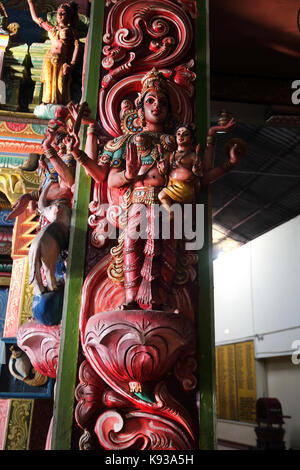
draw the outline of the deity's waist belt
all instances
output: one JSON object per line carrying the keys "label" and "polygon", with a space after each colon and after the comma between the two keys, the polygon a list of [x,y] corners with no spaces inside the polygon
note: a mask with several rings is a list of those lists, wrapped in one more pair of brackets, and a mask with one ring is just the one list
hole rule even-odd
{"label": "deity's waist belt", "polygon": [[153,187],[141,186],[143,187],[138,187],[134,188],[132,193],[131,196],[131,202],[134,203],[139,203],[147,205],[158,204],[159,204],[159,202],[158,195],[161,190],[161,187]]}
{"label": "deity's waist belt", "polygon": [[52,50],[49,50],[46,54],[45,58],[47,59],[45,60],[50,60],[53,65],[62,64],[66,62],[67,62],[67,58],[66,54],[60,53],[55,53],[50,51]]}

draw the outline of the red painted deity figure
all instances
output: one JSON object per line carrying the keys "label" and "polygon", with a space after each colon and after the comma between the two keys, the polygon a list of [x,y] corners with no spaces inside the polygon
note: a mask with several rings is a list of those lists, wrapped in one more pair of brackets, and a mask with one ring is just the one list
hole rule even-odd
{"label": "red painted deity figure", "polygon": [[[186,126],[179,127],[176,137],[166,132],[166,126],[169,122],[171,109],[166,80],[162,73],[153,68],[141,81],[142,88],[136,101],[137,110],[143,127],[134,134],[127,133],[108,142],[96,163],[95,155],[90,158],[79,149],[79,140],[73,148],[73,155],[84,167],[89,175],[99,184],[107,178],[108,187],[111,194],[123,194],[128,187],[130,191],[129,204],[127,208],[127,221],[124,231],[122,250],[123,258],[124,285],[126,297],[125,304],[119,307],[126,309],[144,308],[161,310],[169,309],[168,298],[176,269],[178,240],[174,237],[174,225],[170,220],[170,235],[166,240],[155,232],[160,203],[165,201],[173,181],[180,181],[181,190],[177,189],[177,194],[183,190],[190,196],[174,199],[181,203],[194,201],[194,180],[200,178],[201,184],[207,184],[223,174],[239,161],[237,146],[232,149],[232,163],[228,162],[220,167],[213,168],[213,151],[209,143],[204,153],[203,167],[198,155],[193,150],[193,140],[191,132]],[[210,128],[209,141],[220,128],[219,127]],[[235,124],[232,119],[223,129],[229,129]]]}
{"label": "red painted deity figure", "polygon": [[[70,146],[65,160],[65,151],[55,137],[56,129],[49,127],[43,145],[46,165],[51,164],[58,175],[58,181],[50,185],[47,198],[64,198],[65,190],[73,196],[73,183],[68,166],[69,152],[95,182],[88,223],[94,230],[89,240],[94,249],[102,235],[103,221],[117,228],[110,252],[101,252],[94,257],[94,250],[88,245],[85,270],[86,274],[82,288],[79,327],[82,352],[86,359],[80,366],[75,420],[85,433],[81,442],[91,433],[97,435],[101,449],[123,450],[127,449],[184,450],[197,448],[198,423],[196,401],[197,370],[196,353],[196,322],[197,294],[195,295],[197,273],[193,266],[198,261],[195,253],[182,252],[183,241],[177,235],[177,225],[184,224],[184,219],[171,218],[171,206],[175,201],[181,207],[195,202],[198,189],[223,175],[238,163],[246,150],[240,141],[233,139],[225,150],[228,158],[221,166],[214,167],[214,141],[217,132],[230,130],[235,124],[233,119],[226,124],[209,128],[204,150],[197,146],[194,127],[189,123],[193,121],[194,111],[191,103],[196,75],[190,70],[193,66],[192,54],[193,26],[185,10],[171,0],[155,0],[147,7],[139,0],[109,2],[104,40],[102,67],[109,72],[103,76],[99,93],[99,117],[103,129],[111,140],[99,135],[96,122],[88,119],[82,122],[89,124],[85,152],[80,150],[79,127],[86,103],[66,106],[74,125],[64,143]],[[47,374],[56,377],[56,367],[48,367],[48,350],[39,338],[53,338],[51,345],[57,364],[59,328],[56,338],[44,325],[35,324],[20,327],[18,343],[36,358],[32,363],[42,371],[47,367]],[[60,71],[64,69],[61,37],[64,26],[63,21],[52,46],[48,66],[58,54]],[[169,234],[163,234],[163,222],[169,223]],[[26,195],[19,208],[32,198]],[[140,91],[133,105],[131,95]],[[176,125],[172,110],[179,113]],[[103,149],[99,154],[99,148],[105,140]]]}
{"label": "red painted deity figure", "polygon": [[[142,131],[135,134],[125,134],[107,143],[98,163],[88,158],[81,153],[73,152],[75,158],[79,159],[88,172],[97,182],[101,182],[107,177],[109,190],[124,192],[125,188],[131,187],[130,205],[128,209],[123,248],[124,264],[124,286],[126,294],[126,301],[123,307],[129,309],[142,307],[156,309],[161,309],[164,302],[161,294],[163,289],[168,291],[175,271],[176,255],[176,241],[171,239],[167,240],[155,240],[153,231],[154,219],[154,207],[159,204],[158,194],[167,182],[164,161],[168,161],[171,154],[175,149],[175,140],[173,136],[166,133],[165,128],[171,109],[167,92],[166,79],[157,70],[152,70],[142,79],[142,89],[137,100],[137,106],[143,127]],[[144,225],[144,233],[136,236],[139,225]],[[146,220],[140,220],[145,215]]]}

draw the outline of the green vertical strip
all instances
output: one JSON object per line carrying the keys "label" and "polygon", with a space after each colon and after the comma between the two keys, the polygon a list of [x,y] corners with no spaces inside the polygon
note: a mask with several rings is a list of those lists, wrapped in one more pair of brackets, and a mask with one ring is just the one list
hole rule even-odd
{"label": "green vertical strip", "polygon": [[[198,267],[199,281],[199,317],[198,321],[199,369],[200,413],[199,444],[200,450],[216,450],[216,403],[215,380],[215,347],[214,324],[213,289],[212,254],[212,229],[211,198],[210,189],[203,188],[198,202],[204,205],[204,245],[198,255],[199,263]],[[208,0],[197,0],[197,33],[196,42],[197,46],[196,57],[197,86],[196,90],[197,100],[197,124],[198,140],[201,144],[201,149],[205,148],[207,131],[210,123],[210,112],[209,108],[210,100],[209,51],[209,17]]]}
{"label": "green vertical strip", "polygon": [[[83,168],[77,164],[72,220],[71,224],[69,248],[68,265],[66,280],[63,313],[59,359],[56,386],[56,392],[53,415],[53,426],[51,446],[51,450],[71,450],[72,427],[74,412],[74,395],[76,383],[77,363],[79,344],[79,331],[78,326],[85,260],[88,208],[90,197],[91,183]],[[104,9],[104,2],[100,0],[92,0],[89,33],[87,49],[84,90],[83,94],[83,100],[88,102],[92,117],[96,119],[99,87],[102,40]],[[82,149],[84,146],[87,132],[83,132]]]}

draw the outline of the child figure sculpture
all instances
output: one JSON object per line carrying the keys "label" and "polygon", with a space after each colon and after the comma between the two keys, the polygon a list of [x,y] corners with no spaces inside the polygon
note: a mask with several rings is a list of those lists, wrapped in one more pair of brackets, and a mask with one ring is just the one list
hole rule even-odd
{"label": "child figure sculpture", "polygon": [[176,137],[177,148],[170,157],[170,172],[167,187],[163,188],[159,194],[159,199],[162,205],[170,212],[171,206],[174,202],[183,203],[193,203],[195,199],[195,189],[200,177],[203,175],[202,169],[202,165],[199,154],[199,146],[197,146],[195,152],[194,137],[194,130],[192,126],[186,124],[177,128]]}
{"label": "child figure sculpture", "polygon": [[225,149],[228,159],[217,167],[213,167],[213,160],[210,147],[214,138],[214,134],[221,128],[228,130],[236,124],[233,118],[226,126],[210,127],[207,138],[207,144],[202,161],[200,157],[200,145],[195,146],[195,141],[194,126],[191,124],[184,124],[178,127],[176,133],[176,140],[177,148],[171,156],[169,163],[164,161],[162,155],[160,161],[163,166],[163,171],[169,175],[167,186],[160,191],[158,198],[165,209],[170,213],[171,217],[173,213],[171,207],[173,203],[190,204],[196,201],[196,194],[201,185],[205,186],[215,181],[229,171],[238,164],[246,152],[246,144],[240,139],[231,139],[227,144]]}

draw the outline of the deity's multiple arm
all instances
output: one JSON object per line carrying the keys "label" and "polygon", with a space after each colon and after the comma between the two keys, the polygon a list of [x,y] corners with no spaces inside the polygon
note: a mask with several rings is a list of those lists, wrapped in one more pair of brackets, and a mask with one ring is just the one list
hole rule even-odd
{"label": "deity's multiple arm", "polygon": [[99,165],[95,157],[95,152],[97,156],[96,140],[94,134],[91,133],[89,141],[88,151],[90,155],[89,157],[84,151],[80,150],[80,140],[78,134],[73,131],[72,133],[73,141],[72,153],[76,161],[82,165],[86,172],[94,181],[98,183],[102,183],[106,178],[108,173],[109,167],[106,165]]}
{"label": "deity's multiple arm", "polygon": [[216,133],[221,132],[227,132],[234,128],[236,122],[234,118],[233,118],[228,121],[228,123],[224,125],[213,126],[209,128],[207,135],[206,142],[206,146],[204,151],[203,160],[203,171],[204,173],[214,168],[215,150]]}
{"label": "deity's multiple arm", "polygon": [[0,4],[0,14],[4,16],[4,18],[8,19],[8,15],[6,11],[5,7],[1,1]]}
{"label": "deity's multiple arm", "polygon": [[75,182],[75,168],[67,166],[64,161],[60,158],[52,144],[55,138],[56,132],[48,126],[46,137],[43,142],[43,148],[46,157],[50,160],[60,179],[60,183],[70,188],[72,188]]}
{"label": "deity's multiple arm", "polygon": [[97,161],[98,155],[98,139],[96,123],[90,123],[87,130],[87,134],[85,150],[86,153],[89,158],[95,161]]}
{"label": "deity's multiple arm", "polygon": [[37,24],[45,29],[47,28],[42,24],[45,23],[47,22],[44,22],[43,18],[38,17],[35,7],[32,1],[33,0],[27,0],[28,5],[32,20]]}
{"label": "deity's multiple arm", "polygon": [[205,172],[204,173],[201,179],[201,184],[206,185],[215,181],[221,177],[226,173],[232,169],[237,165],[238,165],[241,159],[245,155],[246,151],[245,146],[238,142],[233,142],[229,151],[229,159],[222,164]]}

